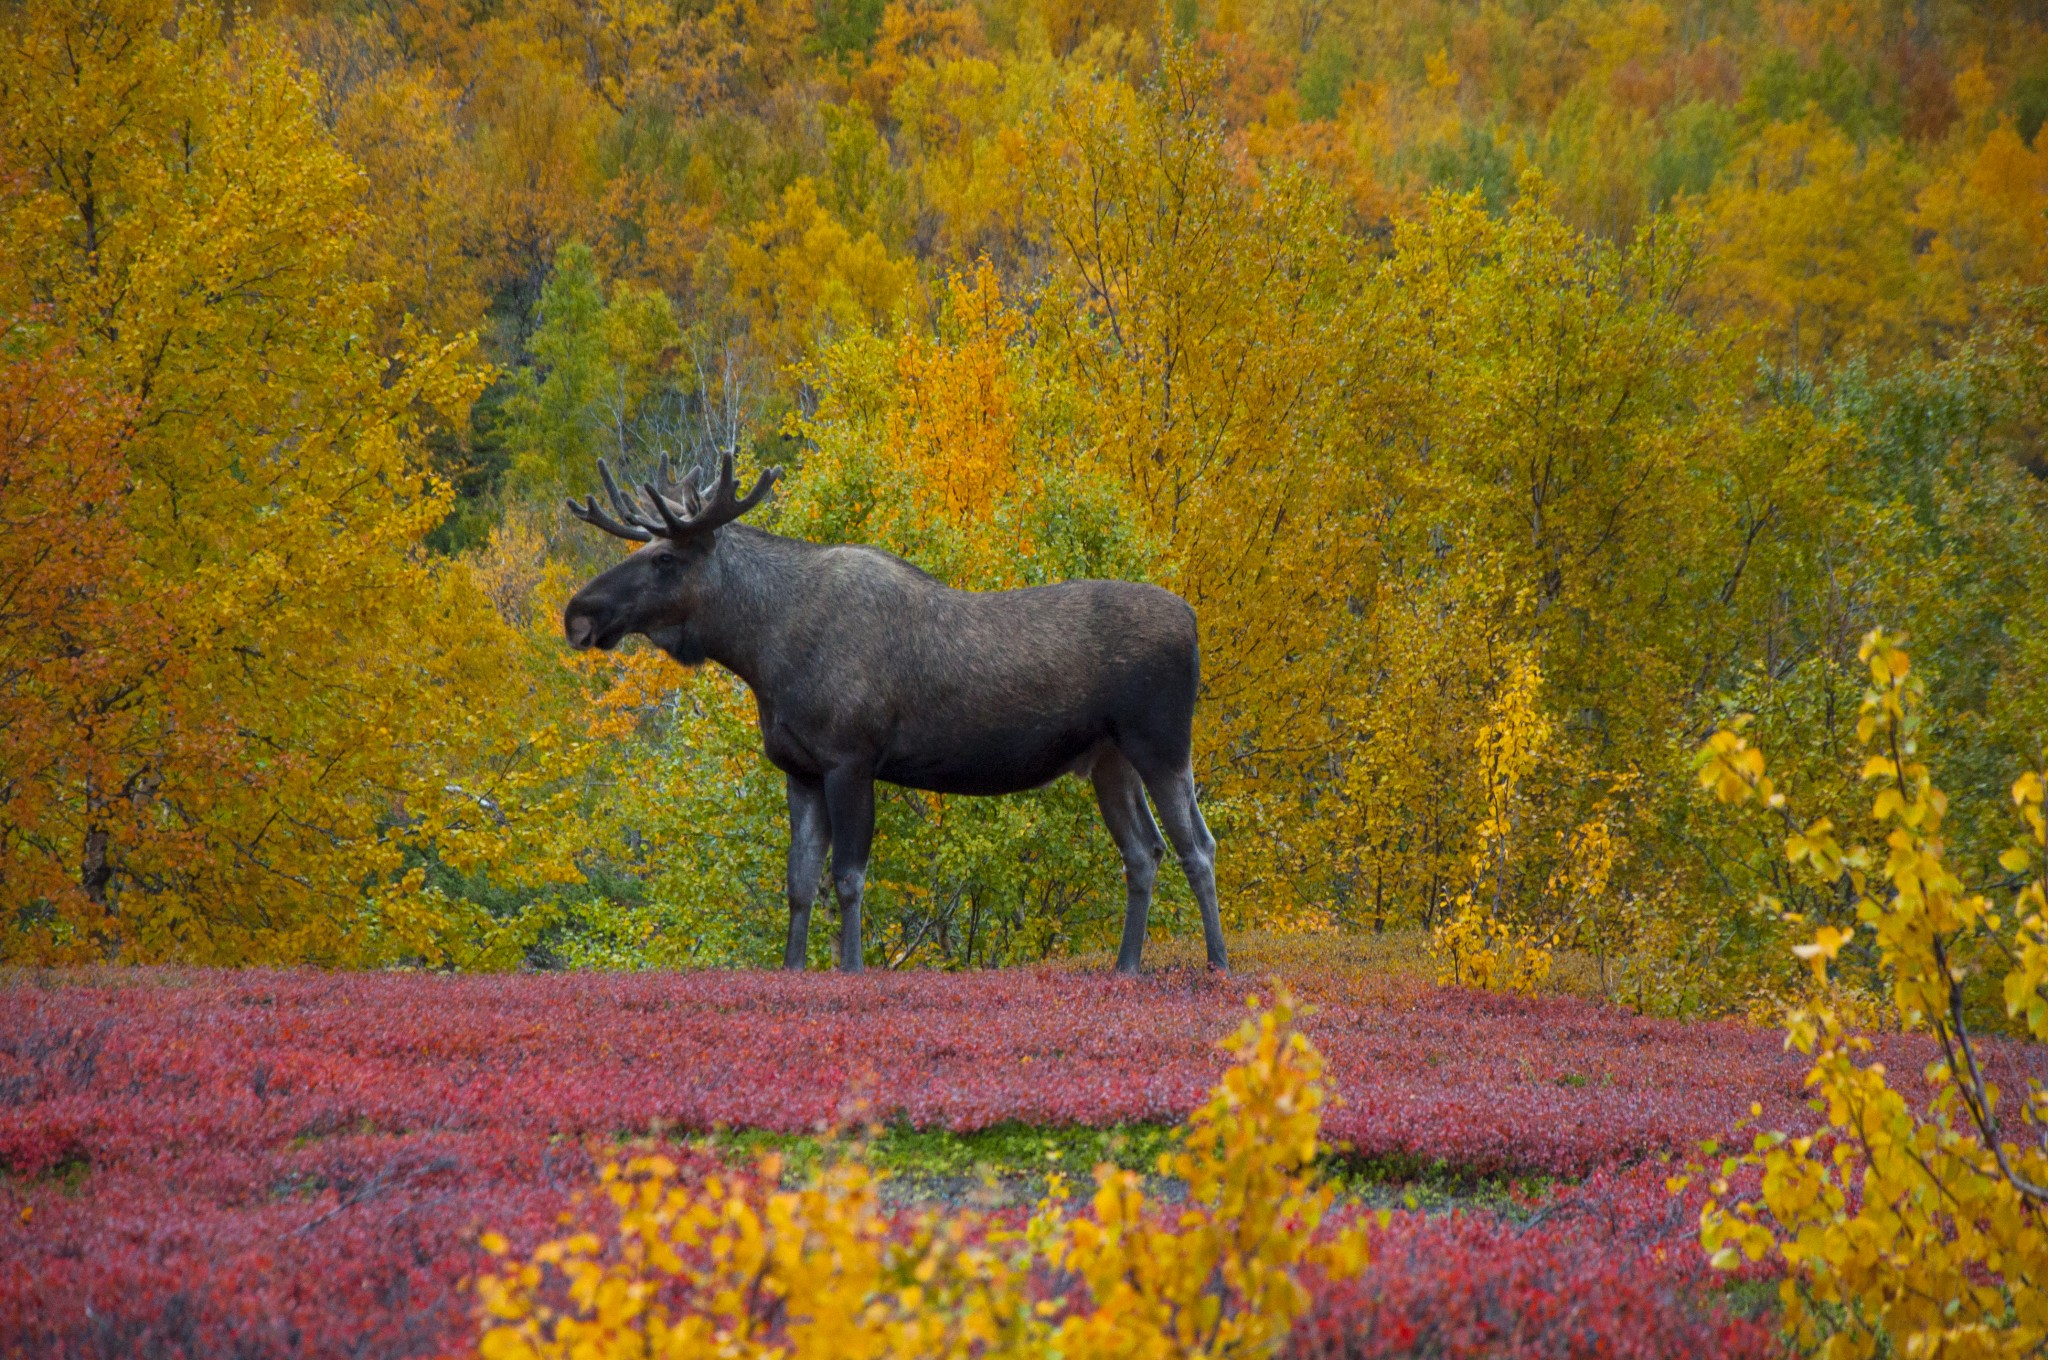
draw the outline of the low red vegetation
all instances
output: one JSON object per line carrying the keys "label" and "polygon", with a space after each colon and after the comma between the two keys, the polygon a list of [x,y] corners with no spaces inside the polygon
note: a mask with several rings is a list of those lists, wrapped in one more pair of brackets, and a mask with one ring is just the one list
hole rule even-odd
{"label": "low red vegetation", "polygon": [[1670,1196],[1662,1167],[1648,1164],[1602,1173],[1550,1197],[1526,1220],[1472,1211],[1445,1215],[1399,1214],[1374,1237],[1374,1264],[1356,1280],[1317,1283],[1311,1312],[1296,1328],[1289,1360],[1562,1360],[1670,1360],[1674,1357],[1775,1357],[1784,1354],[1772,1315],[1751,1318],[1714,1301],[1728,1281],[1710,1268],[1697,1244],[1698,1195]]}
{"label": "low red vegetation", "polygon": [[[969,975],[796,976],[734,973],[509,977],[231,973],[106,973],[0,991],[0,1355],[428,1355],[460,1346],[470,1324],[461,1279],[478,1266],[477,1232],[538,1235],[592,1171],[589,1140],[665,1127],[804,1130],[856,1115],[966,1130],[1014,1119],[1043,1124],[1178,1120],[1222,1069],[1212,1042],[1236,1022],[1249,984],[1180,973],[1136,979],[1025,970]],[[1449,991],[1355,994],[1325,981],[1308,1024],[1346,1101],[1329,1130],[1367,1155],[1574,1175],[1725,1132],[1756,1098],[1772,1122],[1796,1121],[1800,1065],[1770,1032],[1643,1020],[1576,1001],[1508,999]],[[1597,1296],[1596,1278],[1645,1309],[1698,1272],[1688,1216],[1659,1196],[1592,1181],[1534,1230],[1480,1216],[1396,1219],[1383,1268],[1325,1301],[1312,1354],[1395,1355],[1401,1325],[1442,1311],[1528,1310],[1547,1288],[1568,1309]],[[1526,1354],[1633,1354],[1558,1340]],[[1415,1342],[1430,1353],[1464,1353],[1448,1342]],[[1642,1329],[1612,1312],[1615,1336]]]}

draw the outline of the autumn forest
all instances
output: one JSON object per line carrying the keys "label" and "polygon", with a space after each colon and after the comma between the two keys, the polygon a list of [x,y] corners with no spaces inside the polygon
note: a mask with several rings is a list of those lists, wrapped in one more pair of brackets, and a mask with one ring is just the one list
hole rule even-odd
{"label": "autumn forest", "polygon": [[[660,454],[792,469],[766,522],[784,534],[888,546],[956,586],[995,588],[1092,575],[1159,581],[1194,603],[1205,639],[1197,760],[1232,926],[1285,930],[1455,929],[1504,970],[1549,947],[1591,952],[1610,991],[1649,1011],[1739,1012],[1798,985],[1785,923],[1749,904],[1783,857],[1699,800],[1693,751],[1720,719],[1744,712],[1817,803],[1851,792],[1858,639],[1875,624],[1909,636],[1932,693],[1946,776],[1987,819],[1954,827],[1956,849],[1983,859],[2007,833],[1997,796],[2047,728],[2042,373],[2048,255],[2048,28],[2001,3],[1486,4],[1335,0],[645,3],[572,0],[306,0],[239,9],[32,0],[9,13],[4,58],[4,540],[0,540],[0,940],[12,960],[608,965],[764,962],[781,930],[781,782],[760,758],[745,687],[642,649],[580,657],[559,642],[560,603],[618,548],[559,509],[595,486],[594,457],[643,473]],[[889,793],[870,900],[872,962],[964,966],[1086,952],[1113,938],[1120,874],[1084,787],[992,802]],[[1161,905],[1168,930],[1192,928],[1185,892]]]}

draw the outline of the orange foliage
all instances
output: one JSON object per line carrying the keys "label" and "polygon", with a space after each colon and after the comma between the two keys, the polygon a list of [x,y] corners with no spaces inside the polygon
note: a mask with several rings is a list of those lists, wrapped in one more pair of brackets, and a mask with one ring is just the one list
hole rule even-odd
{"label": "orange foliage", "polygon": [[996,276],[984,260],[970,280],[955,276],[949,281],[952,322],[961,335],[957,343],[943,347],[914,332],[906,333],[895,358],[904,403],[890,413],[887,442],[895,458],[914,472],[928,502],[928,510],[955,522],[986,520],[996,502],[1014,489],[1017,424],[1007,350],[1022,321],[1003,305]]}
{"label": "orange foliage", "polygon": [[1912,200],[1908,169],[1888,147],[1861,149],[1817,113],[1800,121],[1766,128],[1739,172],[1707,199],[1705,209],[1719,239],[1715,258],[1701,287],[1737,315],[1762,320],[1780,341],[1779,358],[1796,369],[1871,347],[1894,348],[1911,330],[1916,282],[1909,211]]}
{"label": "orange foliage", "polygon": [[927,69],[981,53],[985,46],[978,16],[972,8],[936,4],[929,0],[892,0],[883,11],[875,46],[855,87],[876,115],[887,113],[892,92],[913,68]]}
{"label": "orange foliage", "polygon": [[[147,692],[176,685],[185,667],[160,610],[128,608],[138,543],[122,516],[130,480],[119,449],[133,407],[86,378],[73,352],[62,347],[10,358],[0,365],[0,579],[9,583],[0,596],[0,806],[0,871],[18,903],[46,902],[45,913],[105,919],[111,911],[109,886],[120,845],[132,843],[131,823],[143,817],[163,770],[137,749],[146,741]],[[0,350],[36,346],[32,316],[0,329]],[[32,927],[47,937],[46,920]]]}
{"label": "orange foliage", "polygon": [[1949,166],[1921,192],[1911,218],[1915,229],[1930,236],[1921,266],[1928,276],[1931,307],[1945,324],[1960,329],[1976,319],[1975,312],[2002,287],[2048,284],[2048,140],[2029,148],[2009,123],[1999,123],[1972,155]]}

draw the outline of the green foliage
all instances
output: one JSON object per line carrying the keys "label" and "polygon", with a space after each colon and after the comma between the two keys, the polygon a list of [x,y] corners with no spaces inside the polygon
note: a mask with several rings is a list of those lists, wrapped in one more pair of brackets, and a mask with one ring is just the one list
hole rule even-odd
{"label": "green foliage", "polygon": [[1429,184],[1457,192],[1475,192],[1490,211],[1500,212],[1513,196],[1516,183],[1514,162],[1507,148],[1502,146],[1491,129],[1466,126],[1455,137],[1428,148],[1422,160],[1423,172]]}
{"label": "green foliage", "polygon": [[1649,158],[1648,206],[1661,210],[1677,197],[1705,193],[1713,184],[1733,154],[1737,141],[1738,116],[1726,105],[1712,101],[1695,101],[1672,110],[1665,119],[1666,133]]}
{"label": "green foliage", "polygon": [[2048,70],[2035,70],[2024,73],[2014,81],[2010,96],[2010,104],[2016,130],[2023,141],[2031,144],[2036,140],[2040,127],[2048,121]]}
{"label": "green foliage", "polygon": [[1333,38],[1324,38],[1312,49],[1304,65],[1298,84],[1304,116],[1313,119],[1329,119],[1335,117],[1341,106],[1341,98],[1354,70],[1353,60],[1348,46]]}
{"label": "green foliage", "polygon": [[842,57],[867,51],[872,44],[880,26],[885,0],[826,0],[819,7],[815,40],[821,52]]}
{"label": "green foliage", "polygon": [[1745,87],[1737,113],[1749,122],[1790,122],[1799,120],[1812,106],[1857,141],[1897,130],[1896,109],[1877,101],[1875,83],[1867,69],[1851,60],[1833,44],[1824,46],[1815,60],[1786,49],[1767,55]]}
{"label": "green foliage", "polygon": [[[1144,1124],[1096,1128],[1080,1126],[1039,1126],[1010,1122],[966,1133],[887,1125],[862,1143],[862,1151],[871,1166],[898,1178],[937,1179],[1027,1178],[1040,1183],[1052,1174],[1082,1175],[1103,1163],[1144,1174],[1153,1171],[1161,1154],[1171,1150],[1176,1135],[1172,1126]],[[738,1162],[752,1161],[768,1151],[779,1155],[791,1172],[801,1177],[823,1162],[826,1142],[813,1136],[769,1134],[754,1130],[738,1130],[713,1136],[712,1145]]]}
{"label": "green foliage", "polygon": [[642,460],[674,439],[685,393],[675,365],[683,340],[666,294],[625,284],[613,285],[607,298],[591,248],[575,242],[562,246],[538,306],[539,323],[531,342],[536,366],[522,370],[506,409],[505,440],[511,452],[511,486],[525,496],[557,492],[584,478],[594,457]]}

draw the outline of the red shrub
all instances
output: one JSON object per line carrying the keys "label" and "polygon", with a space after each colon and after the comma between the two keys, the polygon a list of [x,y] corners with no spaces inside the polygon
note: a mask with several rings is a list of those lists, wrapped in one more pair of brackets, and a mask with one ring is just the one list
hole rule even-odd
{"label": "red shrub", "polygon": [[[855,1114],[965,1131],[1012,1119],[1044,1124],[1179,1120],[1222,1068],[1212,1042],[1235,1024],[1249,983],[1174,972],[1133,980],[1039,969],[968,975],[796,976],[730,973],[489,977],[108,971],[0,994],[0,1355],[427,1355],[462,1340],[478,1230],[539,1233],[593,1169],[581,1138],[721,1124],[802,1131]],[[1305,988],[1321,1008],[1306,1021],[1346,1102],[1329,1128],[1365,1154],[1571,1174],[1724,1133],[1756,1098],[1776,1125],[1798,1122],[1801,1070],[1773,1032],[1642,1020],[1587,1004],[1426,990],[1390,997],[1326,979]],[[1536,1232],[1477,1218],[1401,1222],[1384,1266],[1363,1287],[1327,1300],[1324,1317],[1372,1318],[1372,1336],[1398,1336],[1398,1320],[1469,1306],[1533,1313],[1542,1297],[1643,1309],[1669,1274],[1629,1270],[1620,1227],[1596,1233],[1561,1208]],[[1689,1222],[1657,1239],[1682,1256],[1692,1251]],[[1328,1354],[1399,1354],[1352,1338]],[[1528,1354],[1630,1353],[1536,1348]]]}
{"label": "red shrub", "polygon": [[1725,1280],[1709,1268],[1697,1244],[1698,1195],[1676,1200],[1666,1192],[1663,1168],[1648,1164],[1618,1174],[1603,1172],[1549,1200],[1523,1223],[1480,1212],[1435,1216],[1402,1213],[1374,1239],[1374,1266],[1357,1280],[1319,1283],[1312,1311],[1297,1328],[1290,1354],[1300,1360],[1393,1360],[1424,1356],[1445,1360],[1661,1360],[1680,1356],[1765,1357],[1784,1353],[1772,1318],[1750,1319],[1708,1302]]}

